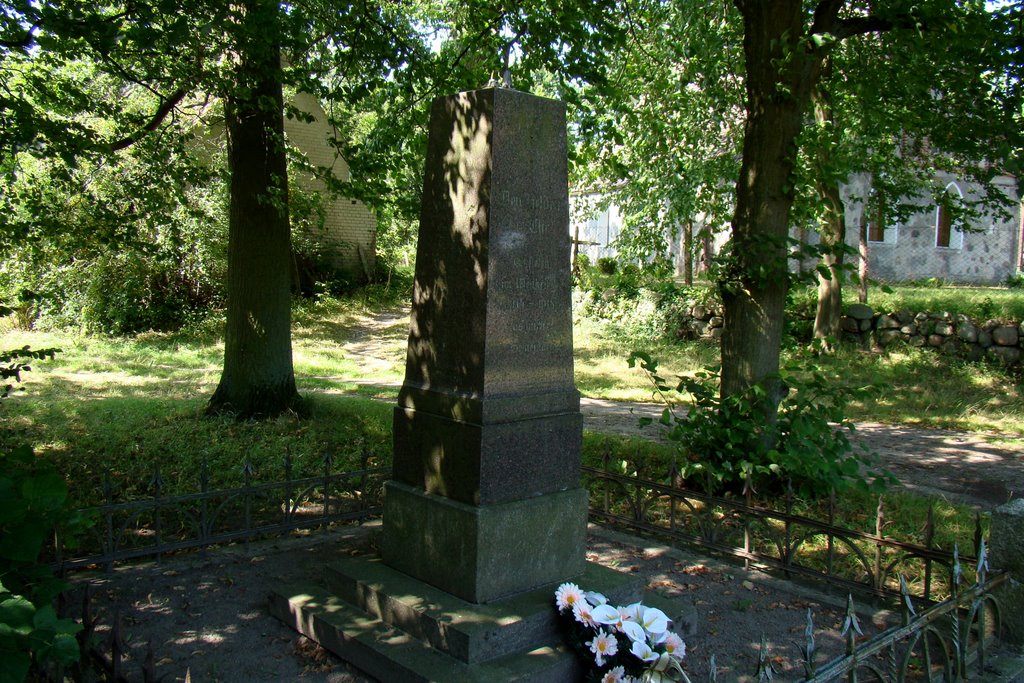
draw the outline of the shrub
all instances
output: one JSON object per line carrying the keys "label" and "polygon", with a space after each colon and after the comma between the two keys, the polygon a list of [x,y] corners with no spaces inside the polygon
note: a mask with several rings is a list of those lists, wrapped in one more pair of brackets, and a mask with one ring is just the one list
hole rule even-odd
{"label": "shrub", "polygon": [[83,517],[67,510],[67,484],[48,462],[35,456],[29,447],[20,447],[8,453],[0,453],[0,497],[5,503],[0,509],[0,659],[4,667],[4,680],[24,680],[34,668],[37,672],[49,665],[70,665],[80,659],[79,644],[75,636],[82,627],[69,619],[59,618],[54,607],[55,598],[67,587],[66,582],[55,577],[47,564],[40,561],[41,550],[57,529],[67,532],[80,531],[87,523]]}
{"label": "shrub", "polygon": [[607,275],[613,275],[617,272],[618,268],[617,262],[614,258],[606,257],[600,257],[597,262],[597,267],[600,273]]}
{"label": "shrub", "polygon": [[194,279],[175,262],[153,256],[128,251],[99,256],[91,260],[81,259],[43,272],[38,285],[44,294],[38,309],[39,322],[42,327],[80,326],[89,332],[124,335],[153,330],[158,331],[174,330],[196,319],[223,302],[222,283],[205,276]]}
{"label": "shrub", "polygon": [[[881,489],[891,476],[870,468],[876,460],[865,453],[855,453],[847,435],[854,427],[843,415],[846,404],[871,392],[866,389],[852,389],[831,384],[815,369],[799,371],[790,369],[780,374],[786,391],[773,422],[766,418],[765,402],[772,400],[762,386],[756,385],[744,393],[721,397],[719,391],[720,378],[717,368],[708,368],[691,377],[680,377],[673,388],[658,373],[656,361],[643,352],[633,352],[628,361],[633,368],[638,362],[666,404],[661,420],[669,440],[677,446],[677,471],[683,479],[696,479],[710,493],[783,490],[787,485],[810,497],[856,485],[863,489]],[[689,404],[684,415],[677,414],[673,406],[684,401]]]}

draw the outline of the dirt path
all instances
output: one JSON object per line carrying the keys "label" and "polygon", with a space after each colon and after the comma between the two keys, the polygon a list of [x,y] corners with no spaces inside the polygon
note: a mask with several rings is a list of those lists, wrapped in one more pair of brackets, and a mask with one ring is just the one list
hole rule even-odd
{"label": "dirt path", "polygon": [[[898,478],[904,488],[927,495],[939,496],[984,510],[989,510],[1015,498],[1024,496],[1024,440],[1012,440],[992,434],[959,432],[870,423],[860,423],[852,439],[857,443],[863,443],[880,457],[882,464]],[[641,428],[638,423],[640,417],[660,418],[662,406],[649,403],[625,403],[584,397],[581,402],[585,431],[628,435],[664,441],[657,424]]]}
{"label": "dirt path", "polygon": [[[939,496],[986,511],[1024,494],[1024,439],[1015,440],[993,434],[959,432],[872,423],[857,424],[854,441],[865,445],[880,456],[883,466],[897,476],[904,488],[927,495]],[[637,422],[640,417],[660,418],[662,406],[651,403],[626,403],[593,398],[582,398],[581,405],[585,429],[592,432],[619,434],[662,440],[657,424],[642,429]],[[346,352],[357,354],[368,363],[385,363],[388,354],[380,341],[380,332],[389,330],[393,333],[408,325],[408,312],[404,307],[382,311],[369,317],[360,327],[348,330],[350,341],[345,347]]]}

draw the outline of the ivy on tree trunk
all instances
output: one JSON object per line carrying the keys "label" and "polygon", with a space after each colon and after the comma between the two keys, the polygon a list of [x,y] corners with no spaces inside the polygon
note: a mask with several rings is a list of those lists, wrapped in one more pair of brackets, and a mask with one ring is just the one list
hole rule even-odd
{"label": "ivy on tree trunk", "polygon": [[803,127],[803,117],[821,77],[823,64],[833,46],[854,35],[891,30],[895,25],[893,17],[855,14],[840,19],[846,0],[820,0],[809,13],[801,0],[734,0],[743,20],[746,75],[746,118],[741,169],[737,184],[736,205],[732,226],[732,259],[721,285],[725,316],[722,344],[721,396],[737,395],[759,385],[764,392],[763,409],[767,423],[775,422],[778,405],[785,392],[778,375],[785,301],[789,283],[787,244],[791,209],[795,199],[793,172],[798,151],[797,138]]}

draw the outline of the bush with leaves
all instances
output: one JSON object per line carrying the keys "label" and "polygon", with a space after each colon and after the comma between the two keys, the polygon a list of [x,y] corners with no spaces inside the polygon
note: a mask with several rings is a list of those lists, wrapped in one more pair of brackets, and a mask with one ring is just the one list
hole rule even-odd
{"label": "bush with leaves", "polygon": [[133,146],[129,153],[103,163],[84,159],[71,166],[61,159],[37,160],[21,155],[16,159],[23,171],[3,191],[21,228],[16,240],[0,251],[0,292],[12,301],[16,292],[29,291],[37,294],[24,321],[39,327],[80,327],[92,332],[120,334],[175,329],[222,303],[226,264],[226,187],[222,178],[204,164],[198,149],[154,149]]}
{"label": "bush with leaves", "polygon": [[[38,672],[51,665],[64,666],[80,660],[79,644],[75,635],[82,627],[68,619],[59,618],[54,607],[56,596],[66,589],[67,583],[56,578],[48,565],[39,560],[44,546],[59,528],[72,537],[84,528],[85,518],[69,510],[67,484],[50,463],[34,455],[28,446],[18,446],[0,454],[0,551],[0,683],[23,681],[33,668]],[[7,380],[21,381],[21,373],[32,369],[27,361],[52,359],[59,349],[50,348],[35,350],[25,346],[18,349],[0,351],[0,399],[7,398],[14,387]],[[14,310],[0,303],[0,315],[10,315]]]}
{"label": "bush with leaves", "polygon": [[82,627],[70,619],[59,617],[54,606],[57,596],[67,588],[67,583],[55,577],[49,566],[39,560],[45,544],[59,528],[65,534],[73,534],[83,529],[87,521],[80,514],[71,512],[67,505],[68,488],[64,480],[46,460],[36,456],[29,447],[21,447],[0,455],[0,498],[5,502],[0,508],[0,663],[0,681],[22,681],[34,670],[41,671],[50,666],[67,666],[80,660],[80,648],[76,635]]}
{"label": "bush with leaves", "polygon": [[[632,368],[639,364],[666,405],[660,421],[680,454],[676,464],[679,477],[696,481],[710,493],[776,492],[791,485],[797,492],[812,497],[851,486],[877,491],[893,480],[890,474],[876,469],[877,459],[865,451],[856,452],[847,435],[855,428],[844,416],[845,406],[852,400],[865,398],[874,392],[869,388],[849,388],[830,382],[816,369],[788,369],[779,374],[787,391],[773,420],[764,418],[763,402],[769,399],[763,387],[757,384],[745,393],[723,396],[719,392],[719,368],[709,367],[691,377],[681,376],[673,387],[658,373],[657,362],[644,352],[633,352],[628,360]],[[684,414],[676,413],[676,405],[688,403]]]}

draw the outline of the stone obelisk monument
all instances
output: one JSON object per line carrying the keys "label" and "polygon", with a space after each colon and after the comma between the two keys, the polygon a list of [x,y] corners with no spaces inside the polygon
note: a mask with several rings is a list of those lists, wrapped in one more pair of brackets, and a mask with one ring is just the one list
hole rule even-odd
{"label": "stone obelisk monument", "polygon": [[561,103],[505,88],[489,88],[436,99],[431,116],[405,380],[395,412],[393,473],[386,485],[381,558],[351,558],[324,567],[326,587],[309,584],[281,588],[271,600],[272,611],[295,628],[379,679],[390,681],[568,681],[579,676],[575,657],[562,646],[552,597],[557,583],[573,579],[620,602],[638,599],[640,587],[634,577],[584,563],[588,495],[580,485],[581,416],[573,376],[565,114]]}
{"label": "stone obelisk monument", "polygon": [[485,602],[581,574],[584,566],[586,492],[579,486],[581,422],[578,393],[573,380],[569,218],[564,105],[510,89],[492,88],[437,99],[432,109],[405,380],[395,413],[393,479],[387,484],[382,553],[386,564],[471,602]]}

